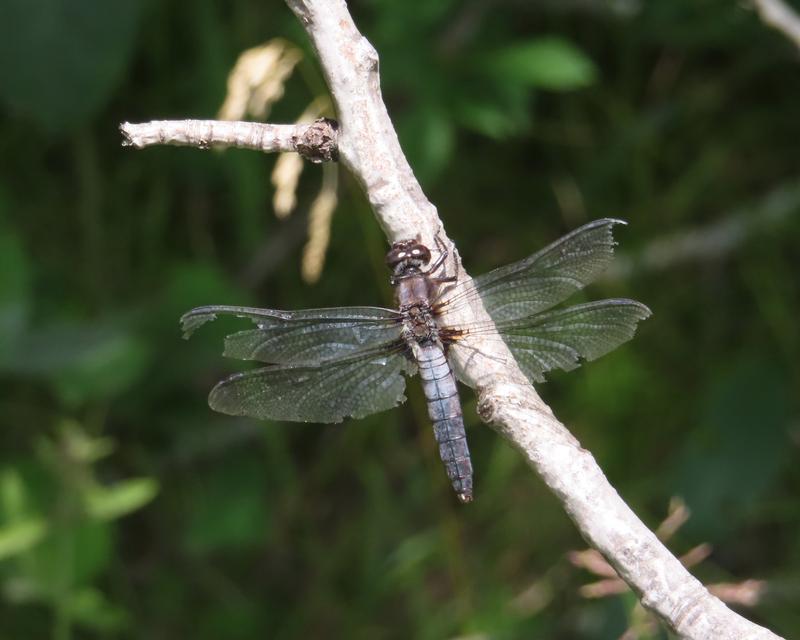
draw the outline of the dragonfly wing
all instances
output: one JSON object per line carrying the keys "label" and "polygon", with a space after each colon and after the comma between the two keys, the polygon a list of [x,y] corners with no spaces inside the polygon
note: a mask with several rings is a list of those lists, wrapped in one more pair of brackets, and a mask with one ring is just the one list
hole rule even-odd
{"label": "dragonfly wing", "polygon": [[348,307],[291,311],[225,306],[207,306],[191,310],[180,319],[186,338],[200,326],[220,315],[231,315],[251,319],[259,328],[233,333],[226,338],[224,355],[232,358],[276,364],[312,365],[397,342],[401,335],[402,327],[400,314],[394,310],[375,307]]}
{"label": "dragonfly wing", "polygon": [[524,260],[493,270],[474,279],[472,285],[460,291],[456,287],[449,297],[445,294],[439,305],[446,310],[475,297],[480,297],[486,310],[496,322],[527,317],[548,309],[562,301],[597,278],[612,260],[614,243],[612,232],[612,226],[626,222],[614,219],[601,219],[589,223],[575,230]]}
{"label": "dragonfly wing", "polygon": [[650,316],[651,312],[645,305],[629,299],[609,299],[569,307],[544,313],[528,318],[497,323],[497,331],[513,354],[518,364],[528,378],[534,382],[543,382],[545,372],[555,369],[570,370],[579,366],[581,359],[594,360],[611,351],[633,337],[638,322]]}
{"label": "dragonfly wing", "polygon": [[398,346],[394,353],[385,354],[374,351],[316,365],[274,365],[233,375],[217,384],[210,393],[209,404],[214,410],[231,415],[248,416],[259,419],[330,423],[339,422],[346,417],[359,418],[397,406],[405,400],[405,381],[403,373],[410,374],[417,370]]}

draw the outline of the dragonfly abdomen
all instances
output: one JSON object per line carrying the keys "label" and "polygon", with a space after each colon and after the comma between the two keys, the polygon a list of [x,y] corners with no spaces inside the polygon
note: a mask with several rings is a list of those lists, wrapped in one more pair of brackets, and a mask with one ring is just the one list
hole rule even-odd
{"label": "dragonfly abdomen", "polygon": [[472,499],[472,468],[463,419],[455,378],[442,350],[438,345],[426,345],[421,347],[418,362],[420,375],[428,406],[429,415],[433,423],[435,437],[439,446],[439,451],[452,485],[460,501],[469,503]]}

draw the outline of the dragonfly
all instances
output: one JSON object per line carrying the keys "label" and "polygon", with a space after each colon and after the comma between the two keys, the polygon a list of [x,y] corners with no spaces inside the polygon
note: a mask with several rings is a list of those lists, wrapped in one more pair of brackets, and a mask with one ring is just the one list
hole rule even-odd
{"label": "dragonfly", "polygon": [[[473,472],[452,360],[460,349],[473,356],[481,340],[501,339],[531,384],[545,381],[545,373],[557,369],[568,371],[605,354],[632,338],[639,322],[652,314],[646,305],[630,299],[608,299],[562,307],[557,305],[596,279],[611,262],[614,248],[613,227],[626,222],[608,218],[587,223],[527,258],[496,269],[465,283],[446,272],[447,246],[437,238],[438,257],[432,262],[432,251],[417,238],[394,243],[385,257],[398,306],[394,309],[370,306],[326,308],[291,311],[233,306],[203,306],[191,310],[180,318],[185,339],[201,326],[223,314],[251,320],[256,326],[226,336],[223,356],[266,363],[262,367],[228,376],[210,390],[209,407],[221,413],[265,420],[335,423],[391,409],[405,401],[405,377],[419,373],[441,459],[458,500],[465,503],[473,500]],[[493,322],[456,321],[453,313],[479,300]]]}

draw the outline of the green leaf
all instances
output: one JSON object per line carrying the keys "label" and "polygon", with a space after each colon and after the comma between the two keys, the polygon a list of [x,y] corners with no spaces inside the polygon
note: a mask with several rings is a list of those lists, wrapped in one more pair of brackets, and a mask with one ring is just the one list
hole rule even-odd
{"label": "green leaf", "polygon": [[10,468],[4,470],[0,476],[0,515],[6,522],[14,522],[25,517],[27,502],[25,487],[22,478],[16,469]]}
{"label": "green leaf", "polygon": [[65,607],[73,620],[82,625],[99,631],[108,632],[119,631],[128,625],[129,617],[126,611],[117,606],[110,603],[104,594],[96,589],[88,587],[77,590],[70,594]]}
{"label": "green leaf", "polygon": [[63,420],[60,425],[60,438],[63,448],[68,452],[70,459],[87,464],[93,463],[108,456],[114,451],[115,447],[113,440],[107,437],[91,437],[78,422],[71,420]]}
{"label": "green leaf", "polygon": [[530,128],[532,112],[533,96],[529,88],[525,85],[500,81],[493,76],[479,83],[465,83],[454,97],[455,114],[459,121],[467,127],[477,132],[498,140],[525,132]]}
{"label": "green leaf", "polygon": [[[12,585],[6,584],[7,592],[20,602],[36,600],[53,602],[63,598],[65,589],[74,586],[87,584],[107,569],[112,558],[113,546],[111,526],[105,522],[82,520],[76,523],[53,518],[49,521],[46,534],[38,545],[32,548],[23,561],[16,564],[17,571]],[[68,508],[62,500],[55,505],[58,510]]]}
{"label": "green leaf", "polygon": [[32,577],[38,581],[43,591],[52,591],[61,587],[66,580],[74,585],[87,583],[94,579],[107,569],[112,559],[114,547],[112,527],[104,522],[83,520],[76,524],[64,524],[52,520],[46,541],[34,551],[37,558]]}
{"label": "green leaf", "polygon": [[97,486],[86,491],[83,496],[85,505],[90,516],[102,520],[112,520],[126,515],[139,509],[151,501],[158,492],[158,484],[154,479],[147,477],[129,479],[118,483],[110,487]]}
{"label": "green leaf", "polygon": [[460,106],[458,114],[460,120],[464,125],[477,132],[497,140],[504,139],[522,130],[524,126],[517,114],[506,105],[495,102],[466,102]]}
{"label": "green leaf", "polygon": [[118,82],[123,78],[133,46],[142,5],[141,0],[119,0],[112,2],[96,0],[4,0],[2,19],[0,23],[0,66],[0,100],[14,110],[28,115],[49,129],[57,129],[81,124],[102,107]]}
{"label": "green leaf", "polygon": [[483,70],[503,82],[521,84],[533,88],[540,88],[554,90],[569,90],[581,88],[589,85],[596,79],[597,73],[595,65],[582,51],[569,41],[556,37],[546,37],[513,44],[490,53],[482,64]]}
{"label": "green leaf", "polygon": [[0,560],[22,553],[29,550],[40,542],[44,537],[47,531],[47,526],[44,520],[40,518],[31,518],[25,520],[16,522],[7,526],[0,528]]}

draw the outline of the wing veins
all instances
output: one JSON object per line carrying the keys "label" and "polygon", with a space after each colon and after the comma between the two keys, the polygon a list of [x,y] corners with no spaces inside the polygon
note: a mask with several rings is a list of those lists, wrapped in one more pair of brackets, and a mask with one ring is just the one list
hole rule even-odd
{"label": "wing veins", "polygon": [[591,222],[573,231],[519,262],[504,266],[477,277],[471,284],[447,297],[447,291],[436,301],[441,309],[452,310],[472,299],[479,298],[488,312],[496,320],[527,316],[549,309],[565,299],[594,280],[606,267],[613,257],[614,240],[612,234],[612,227],[625,221],[607,218]]}

